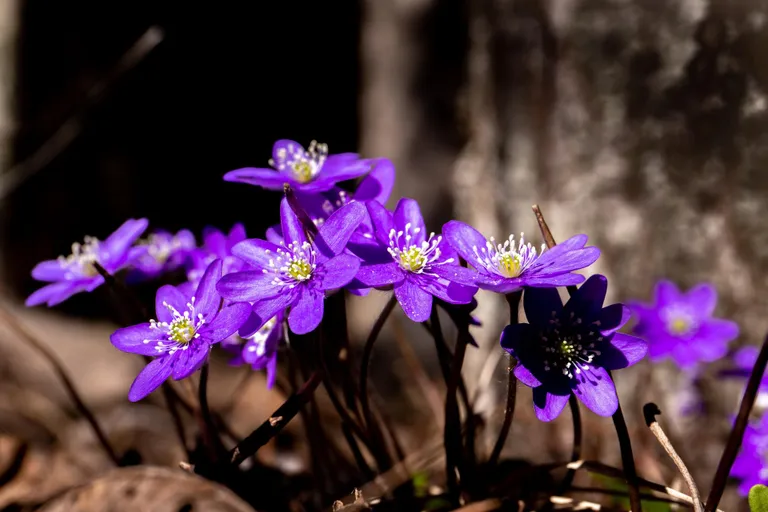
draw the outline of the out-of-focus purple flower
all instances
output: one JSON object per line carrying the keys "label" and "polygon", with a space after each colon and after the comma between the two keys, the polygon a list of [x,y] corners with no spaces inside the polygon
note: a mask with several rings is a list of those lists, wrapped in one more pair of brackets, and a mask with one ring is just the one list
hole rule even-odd
{"label": "out-of-focus purple flower", "polygon": [[132,270],[129,276],[129,280],[153,279],[166,272],[172,271],[182,266],[192,250],[196,248],[195,236],[188,230],[182,230],[175,234],[165,231],[159,231],[152,233],[144,240],[139,240],[131,250]]}
{"label": "out-of-focus purple flower", "polygon": [[450,304],[468,304],[477,291],[477,287],[464,285],[456,281],[467,282],[466,274],[475,272],[458,265],[458,258],[455,252],[440,235],[432,233],[428,236],[420,208],[415,200],[403,197],[397,204],[394,215],[377,202],[366,203],[373,224],[376,243],[358,256],[364,260],[356,279],[366,286],[378,288],[393,286],[395,295],[403,310],[410,319],[417,322],[424,322],[430,315],[434,296]]}
{"label": "out-of-focus purple flower", "polygon": [[75,242],[72,246],[72,254],[66,257],[62,256],[55,260],[44,261],[35,266],[31,274],[36,280],[49,283],[29,296],[25,303],[28,307],[46,303],[49,307],[59,304],[73,295],[85,291],[92,291],[104,282],[103,276],[99,275],[93,263],[99,263],[108,273],[113,274],[131,263],[131,247],[146,229],[148,224],[147,219],[129,219],[104,241],[89,236],[85,237],[83,245]]}
{"label": "out-of-focus purple flower", "polygon": [[653,362],[666,357],[672,358],[680,368],[689,368],[699,362],[711,362],[726,356],[728,343],[737,337],[739,333],[738,325],[734,322],[712,317],[717,301],[717,292],[711,284],[703,283],[695,286],[686,293],[681,292],[674,283],[663,279],[656,284],[655,297],[653,304],[634,302],[627,303],[638,320],[632,331],[649,342],[649,357]]}
{"label": "out-of-focus purple flower", "polygon": [[253,302],[253,311],[263,323],[289,307],[288,322],[291,330],[297,334],[305,334],[315,329],[323,318],[325,292],[345,286],[357,273],[360,263],[356,257],[346,254],[342,254],[351,235],[365,217],[365,208],[361,203],[353,202],[339,209],[322,224],[314,240],[309,241],[298,218],[286,199],[281,202],[281,227],[284,240],[280,245],[262,239],[248,239],[233,247],[233,254],[252,266],[253,270],[232,273],[223,277],[217,285],[218,290],[225,298],[239,302]]}
{"label": "out-of-focus purple flower", "polygon": [[759,422],[747,426],[741,446],[741,450],[733,464],[730,475],[741,480],[738,490],[740,494],[747,496],[752,487],[759,484],[768,485],[768,413],[765,413]]}
{"label": "out-of-focus purple flower", "polygon": [[267,387],[272,388],[276,380],[277,368],[277,352],[279,344],[283,337],[283,321],[284,315],[282,311],[266,322],[252,334],[244,336],[233,336],[222,342],[222,348],[237,355],[228,363],[233,366],[238,366],[246,364],[250,365],[254,371],[266,370],[267,378]]}
{"label": "out-of-focus purple flower", "polygon": [[[733,356],[734,368],[725,369],[720,372],[723,376],[729,376],[741,377],[746,379],[750,377],[754,366],[758,357],[760,349],[754,346],[745,346],[735,352]],[[768,392],[768,373],[761,379],[760,392]]]}
{"label": "out-of-focus purple flower", "polygon": [[307,151],[299,143],[289,140],[279,140],[273,146],[272,158],[268,163],[274,168],[244,168],[228,172],[224,177],[225,181],[245,183],[262,187],[266,189],[282,191],[285,184],[289,184],[294,190],[306,192],[322,192],[330,190],[339,182],[359,177],[368,172],[371,166],[371,160],[359,159],[357,154],[349,153],[329,155],[327,145],[312,141]]}
{"label": "out-of-focus purple flower", "polygon": [[182,285],[183,290],[190,291],[197,287],[201,277],[212,261],[222,259],[222,269],[223,276],[247,268],[247,263],[233,255],[232,248],[238,243],[246,239],[246,234],[244,226],[238,223],[233,226],[228,235],[214,228],[206,228],[203,232],[203,243],[201,247],[190,251],[187,261],[187,277],[189,282]]}
{"label": "out-of-focus purple flower", "polygon": [[540,253],[530,243],[526,244],[522,234],[517,245],[512,235],[502,244],[498,244],[493,237],[488,240],[474,228],[460,221],[450,221],[442,228],[446,239],[459,255],[477,270],[476,275],[466,274],[467,281],[463,283],[500,293],[507,294],[525,287],[554,287],[581,284],[585,278],[572,272],[589,266],[598,259],[600,252],[597,247],[584,247],[587,241],[587,235],[577,235],[548,250],[543,245]]}
{"label": "out-of-focus purple flower", "polygon": [[619,406],[616,391],[608,371],[627,367],[641,360],[647,352],[647,343],[639,338],[617,332],[629,319],[629,310],[622,303],[603,307],[608,282],[603,275],[592,275],[563,306],[556,288],[527,288],[524,293],[524,309],[529,323],[506,326],[501,335],[501,346],[519,361],[513,372],[519,381],[533,389],[533,399],[536,416],[543,421],[551,421],[559,415],[572,392],[588,408],[600,416],[612,416]]}
{"label": "out-of-focus purple flower", "polygon": [[222,261],[215,260],[205,272],[193,296],[183,294],[178,288],[168,285],[161,287],[156,296],[156,320],[117,330],[110,337],[112,344],[119,349],[126,352],[155,357],[139,374],[131,386],[128,397],[132,401],[141,400],[157,388],[171,375],[175,380],[186,378],[200,368],[207,360],[212,345],[230,336],[245,322],[250,313],[250,305],[241,303],[230,304],[219,310],[221,299],[214,286],[222,274]]}

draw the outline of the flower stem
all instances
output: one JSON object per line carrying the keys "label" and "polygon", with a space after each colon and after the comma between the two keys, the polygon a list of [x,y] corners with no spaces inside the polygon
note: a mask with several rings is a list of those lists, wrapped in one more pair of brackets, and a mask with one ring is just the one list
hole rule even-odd
{"label": "flower stem", "polygon": [[754,366],[741,402],[739,412],[714,476],[713,483],[705,505],[705,512],[713,512],[717,507],[726,485],[728,477],[741,445],[750,414],[756,398],[768,361],[768,334],[764,341]]}
{"label": "flower stem", "polygon": [[207,391],[209,376],[209,364],[205,363],[201,369],[198,393],[199,397],[200,413],[202,419],[201,426],[205,429],[202,433],[206,441],[210,448],[213,458],[215,464],[219,459],[219,455],[223,450],[223,445],[212,417],[207,396]]}
{"label": "flower stem", "polygon": [[621,404],[619,403],[617,410],[612,417],[619,442],[623,468],[629,489],[630,507],[633,512],[642,512],[642,507],[639,490],[638,482],[631,443],[625,419],[621,408]]}
{"label": "flower stem", "polygon": [[237,466],[254,454],[262,446],[279,433],[311,398],[315,390],[322,381],[322,375],[316,370],[295,394],[290,397],[259,427],[239,443],[230,453],[230,464]]}
{"label": "flower stem", "polygon": [[[446,455],[446,464],[447,478],[449,490],[458,491],[459,487],[456,478],[456,469],[464,480],[471,476],[464,469],[462,458],[462,445],[461,422],[458,405],[457,394],[462,369],[469,337],[468,326],[460,326],[451,366],[450,377],[447,384],[447,390],[445,411],[444,444]],[[467,414],[471,417],[472,411],[468,409]]]}
{"label": "flower stem", "polygon": [[120,460],[102,429],[95,416],[84,402],[64,366],[56,354],[24,327],[4,305],[0,304],[0,315],[6,324],[39,353],[42,357],[48,361],[63,384],[65,390],[77,409],[89,424],[105,453],[115,465],[120,465]]}
{"label": "flower stem", "polygon": [[655,417],[656,415],[661,413],[657,405],[653,403],[647,403],[643,408],[644,417],[647,425],[673,461],[686,482],[689,488],[693,502],[695,512],[703,512],[703,508],[699,491],[691,474],[681,458],[677,453]]}

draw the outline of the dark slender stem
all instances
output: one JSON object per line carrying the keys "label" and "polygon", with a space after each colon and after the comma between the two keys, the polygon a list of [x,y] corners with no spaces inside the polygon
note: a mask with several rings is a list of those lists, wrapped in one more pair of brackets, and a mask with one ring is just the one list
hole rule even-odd
{"label": "dark slender stem", "polygon": [[699,491],[691,474],[683,461],[674,448],[655,417],[661,413],[657,405],[653,403],[647,403],[643,408],[644,417],[647,425],[675,464],[686,482],[689,488],[693,502],[694,508],[696,512],[703,512],[703,508]]}
{"label": "dark slender stem", "polygon": [[758,392],[761,381],[768,363],[768,334],[764,341],[754,366],[741,402],[739,412],[714,476],[713,483],[705,505],[705,512],[711,512],[715,510],[724,491],[730,471],[740,448],[751,411]]}
{"label": "dark slender stem", "polygon": [[617,410],[612,417],[619,442],[622,461],[622,464],[629,490],[630,505],[633,512],[642,512],[642,507],[640,497],[639,488],[631,443],[625,419],[619,403]]}
{"label": "dark slender stem", "polygon": [[161,389],[174,425],[178,437],[181,445],[189,457],[190,455],[189,449],[187,446],[185,429],[180,415],[177,406],[176,394],[168,383],[164,382]]}
{"label": "dark slender stem", "polygon": [[238,465],[253,454],[283,429],[288,423],[312,397],[315,390],[322,381],[322,375],[318,372],[314,372],[299,390],[286,400],[265,422],[242,441],[230,452],[230,460],[233,465]]}
{"label": "dark slender stem", "polygon": [[[447,385],[447,390],[445,411],[444,444],[446,452],[446,466],[448,487],[454,495],[458,496],[459,487],[456,477],[456,469],[464,480],[470,477],[464,469],[464,465],[462,461],[462,444],[461,423],[457,397],[457,392],[466,351],[468,335],[467,327],[460,327],[451,366],[451,373]],[[472,413],[470,409],[468,415]]]}
{"label": "dark slender stem", "polygon": [[368,373],[370,361],[374,345],[387,319],[397,303],[397,299],[393,294],[381,312],[372,329],[365,343],[361,360],[360,375],[360,398],[363,415],[369,435],[372,429],[373,421],[368,394]]}
{"label": "dark slender stem", "polygon": [[47,360],[62,383],[67,393],[77,409],[87,421],[104,451],[115,465],[120,465],[120,460],[102,429],[95,416],[84,402],[58,356],[39,340],[20,323],[16,319],[12,313],[6,309],[4,305],[0,304],[0,315],[11,329],[15,332],[38,352],[43,358]]}
{"label": "dark slender stem", "polygon": [[200,409],[200,413],[202,420],[203,436],[210,448],[213,458],[215,464],[219,459],[219,454],[223,449],[223,445],[211,413],[208,402],[207,391],[209,376],[209,364],[205,363],[201,369],[198,393]]}

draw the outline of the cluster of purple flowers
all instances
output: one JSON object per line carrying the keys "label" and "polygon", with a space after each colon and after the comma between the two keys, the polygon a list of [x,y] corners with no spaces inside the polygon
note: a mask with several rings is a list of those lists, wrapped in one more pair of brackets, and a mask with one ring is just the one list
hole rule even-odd
{"label": "cluster of purple flowers", "polygon": [[[278,348],[287,330],[299,335],[315,331],[323,318],[325,297],[344,289],[362,296],[372,289],[391,290],[406,316],[417,323],[427,321],[436,302],[455,315],[455,306],[472,305],[478,288],[505,295],[521,291],[527,322],[506,326],[499,344],[516,359],[515,377],[533,390],[534,414],[545,422],[557,417],[573,394],[596,415],[613,416],[619,405],[610,371],[634,365],[648,354],[653,362],[668,357],[685,370],[724,357],[739,328],[732,322],[712,317],[718,297],[713,287],[704,283],[683,294],[668,280],[657,283],[654,303],[604,304],[608,280],[599,274],[586,279],[576,272],[594,263],[601,255],[597,247],[586,247],[587,235],[576,235],[551,248],[538,248],[512,235],[500,242],[459,221],[449,221],[440,233],[428,230],[417,201],[402,197],[392,211],[386,208],[396,178],[393,164],[384,158],[364,159],[353,153],[330,155],[326,145],[313,142],[307,150],[294,141],[280,140],[274,146],[269,168],[244,168],[227,173],[223,179],[279,191],[290,185],[296,201],[282,200],[278,222],[260,238],[248,238],[243,225],[235,225],[228,234],[208,228],[199,247],[190,231],[174,233],[158,231],[139,241],[148,224],[147,219],[129,220],[103,242],[89,236],[83,244],[73,244],[72,255],[37,264],[31,275],[48,284],[28,297],[27,305],[54,305],[81,291],[92,291],[105,281],[93,265],[97,263],[111,274],[128,268],[130,280],[152,279],[172,270],[185,272],[186,282],[177,287],[166,285],[157,291],[155,320],[117,330],[110,339],[118,349],[155,358],[135,379],[128,398],[140,401],[170,377],[183,380],[207,362],[212,346],[219,343],[235,356],[231,363],[266,371],[269,387],[275,382]],[[745,451],[766,450],[757,429],[745,442]],[[557,288],[582,284],[564,305]],[[637,319],[632,335],[618,332],[634,314]],[[358,182],[352,193],[338,185],[350,179]],[[757,464],[744,458],[739,468]]]}

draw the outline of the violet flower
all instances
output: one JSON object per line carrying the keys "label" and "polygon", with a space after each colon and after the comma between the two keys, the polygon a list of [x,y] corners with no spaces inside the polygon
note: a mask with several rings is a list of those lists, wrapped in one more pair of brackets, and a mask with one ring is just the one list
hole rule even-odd
{"label": "violet flower", "polygon": [[[236,356],[228,363],[232,366],[240,366],[246,364],[250,365],[254,371],[266,370],[267,387],[271,389],[274,385],[277,373],[277,352],[280,342],[283,338],[283,325],[284,313],[280,312],[262,325],[252,334],[243,336],[243,327],[240,328],[241,336],[233,336],[221,342],[223,348]],[[251,318],[258,319],[254,314]]]}
{"label": "violet flower", "polygon": [[759,484],[768,485],[768,412],[757,423],[747,426],[742,443],[740,452],[735,460],[731,470],[730,475],[741,480],[738,490],[743,496],[747,496],[752,487]]}
{"label": "violet flower", "polygon": [[273,146],[272,158],[268,163],[274,168],[244,168],[228,172],[224,177],[225,181],[246,183],[272,190],[282,191],[285,184],[289,184],[294,190],[306,192],[321,192],[330,190],[339,182],[359,177],[368,172],[372,161],[359,159],[357,154],[349,153],[329,155],[327,145],[312,141],[307,151],[299,143],[289,140],[279,140]]}
{"label": "violet flower", "polygon": [[131,250],[132,270],[129,276],[129,280],[140,280],[157,278],[163,273],[172,271],[182,266],[192,250],[196,248],[195,236],[188,230],[182,230],[175,234],[165,231],[157,231],[151,234],[144,240],[139,240]]}
{"label": "violet flower", "polygon": [[737,337],[739,333],[738,325],[734,322],[712,317],[717,301],[717,292],[711,284],[703,283],[695,286],[686,293],[682,292],[671,281],[663,280],[656,283],[654,303],[648,304],[630,301],[629,305],[638,322],[633,329],[634,333],[649,341],[649,357],[653,362],[670,356],[680,368],[689,368],[699,362],[711,362],[726,356],[728,343]]}
{"label": "violet flower", "polygon": [[253,270],[232,273],[223,277],[216,287],[223,296],[230,300],[253,303],[253,311],[263,323],[289,307],[288,322],[291,330],[297,334],[303,334],[313,331],[319,324],[323,316],[325,292],[345,286],[356,274],[360,264],[356,257],[346,254],[342,254],[351,235],[365,217],[365,209],[361,203],[353,202],[339,209],[322,224],[314,240],[308,240],[301,223],[286,199],[282,199],[280,208],[282,233],[285,240],[279,245],[262,239],[248,239],[233,247],[233,254],[253,266]]}
{"label": "violet flower", "polygon": [[73,295],[85,291],[90,292],[104,283],[104,279],[98,272],[92,263],[99,263],[109,274],[114,274],[131,263],[130,248],[146,229],[148,224],[147,219],[129,219],[105,240],[101,241],[94,237],[86,236],[83,244],[77,243],[72,244],[72,254],[66,257],[62,256],[55,260],[44,261],[35,266],[31,273],[36,280],[50,283],[31,294],[25,301],[26,306],[35,306],[46,302],[49,307],[59,304]]}
{"label": "violet flower", "polygon": [[630,318],[629,310],[622,303],[603,307],[608,281],[601,275],[592,275],[563,306],[556,288],[527,288],[524,294],[524,309],[529,323],[506,326],[501,335],[501,346],[519,361],[513,372],[519,381],[533,389],[533,399],[536,416],[543,421],[551,421],[561,413],[572,392],[588,408],[600,416],[612,416],[618,408],[618,399],[615,388],[608,371],[628,367],[642,359],[647,351],[647,344],[640,338],[616,332]]}
{"label": "violet flower", "polygon": [[[730,377],[740,377],[746,379],[750,377],[753,369],[757,361],[760,350],[760,348],[752,345],[739,348],[733,355],[734,368],[725,369],[720,371],[720,375]],[[768,372],[762,377],[759,389],[762,395],[768,391]],[[762,397],[758,396],[758,400]]]}
{"label": "violet flower", "polygon": [[478,271],[475,275],[465,274],[469,279],[462,284],[476,285],[481,288],[507,295],[524,287],[552,287],[574,285],[584,282],[584,276],[571,272],[589,266],[598,259],[600,252],[597,247],[584,247],[587,241],[587,235],[576,235],[546,251],[544,244],[539,253],[530,243],[526,244],[522,234],[517,245],[512,234],[503,244],[498,244],[493,237],[488,240],[475,229],[460,221],[450,221],[443,228],[444,237],[457,253]]}
{"label": "violet flower", "polygon": [[124,352],[157,357],[141,371],[132,384],[128,396],[131,401],[141,400],[157,388],[169,377],[178,380],[184,379],[200,368],[207,360],[212,346],[234,333],[248,318],[250,311],[249,304],[238,303],[227,305],[220,310],[221,299],[214,286],[221,276],[222,260],[215,260],[206,270],[194,294],[190,297],[171,285],[161,286],[156,295],[156,320],[120,329],[114,332],[110,338],[113,345]]}
{"label": "violet flower", "polygon": [[238,243],[246,239],[246,232],[244,226],[239,223],[233,226],[228,235],[214,228],[206,228],[203,232],[203,242],[202,246],[190,252],[187,262],[187,277],[189,282],[181,287],[190,292],[196,288],[205,270],[214,259],[222,259],[222,275],[246,269],[248,265],[242,260],[233,255],[232,248]]}
{"label": "violet flower", "polygon": [[415,200],[403,197],[397,204],[394,214],[375,201],[366,204],[373,224],[378,251],[368,251],[356,279],[366,286],[380,288],[392,286],[396,297],[406,315],[413,321],[422,322],[429,318],[434,296],[450,304],[468,304],[478,289],[474,286],[468,286],[455,281],[467,282],[466,273],[475,274],[471,271],[458,265],[458,259],[454,250],[443,240],[442,236],[432,233],[428,236],[420,208]]}

